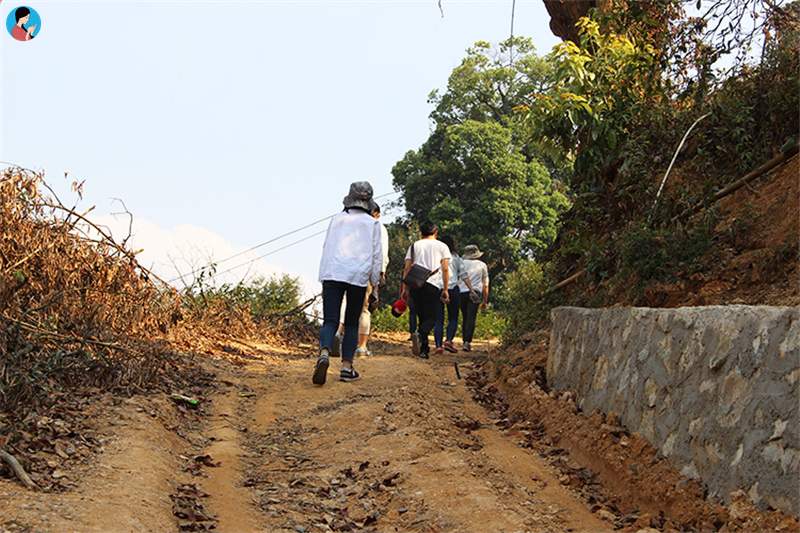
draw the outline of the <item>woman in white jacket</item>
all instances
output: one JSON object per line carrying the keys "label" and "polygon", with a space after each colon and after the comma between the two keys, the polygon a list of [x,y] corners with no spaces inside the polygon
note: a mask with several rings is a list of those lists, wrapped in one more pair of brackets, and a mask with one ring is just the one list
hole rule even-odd
{"label": "woman in white jacket", "polygon": [[373,188],[368,182],[356,182],[351,184],[349,194],[343,200],[344,210],[331,219],[323,249],[319,278],[323,287],[323,323],[320,333],[320,352],[312,378],[314,384],[320,385],[325,384],[331,351],[340,319],[342,300],[346,296],[347,302],[344,315],[344,335],[342,343],[342,368],[340,372],[340,381],[355,381],[361,376],[353,367],[353,359],[358,339],[358,324],[368,285],[379,286],[383,262],[383,255],[380,222],[371,215]]}

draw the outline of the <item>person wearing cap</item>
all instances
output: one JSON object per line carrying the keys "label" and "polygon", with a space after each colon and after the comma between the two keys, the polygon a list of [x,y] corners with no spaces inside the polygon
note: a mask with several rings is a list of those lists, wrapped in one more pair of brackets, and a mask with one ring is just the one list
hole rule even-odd
{"label": "person wearing cap", "polygon": [[340,381],[356,381],[360,376],[353,366],[353,360],[358,340],[358,326],[368,286],[379,287],[383,265],[383,248],[379,221],[372,216],[373,202],[373,187],[366,181],[351,183],[349,193],[343,200],[344,210],[331,219],[323,247],[319,277],[322,283],[323,323],[320,332],[320,350],[312,378],[314,384],[323,385],[326,381],[332,347],[340,320],[342,301],[346,296],[347,302],[344,314],[344,333],[341,350],[342,363]]}
{"label": "person wearing cap", "polygon": [[[373,285],[370,283],[367,288],[366,296],[364,300],[361,314],[359,319],[358,334],[358,341],[355,356],[368,356],[372,355],[367,346],[371,330],[371,318],[370,303],[378,300],[378,293],[374,289]],[[388,267],[389,259],[389,240],[388,231],[382,223],[380,225],[383,256],[381,278],[381,285],[385,285],[385,274]],[[341,355],[341,346],[344,333],[344,319],[346,302],[346,298],[342,303],[340,318],[340,323],[336,334],[331,352],[332,355],[337,357]],[[381,213],[380,205],[373,201],[371,203],[371,213],[374,218],[380,221]]]}
{"label": "person wearing cap", "polygon": [[458,282],[461,293],[462,328],[463,350],[470,352],[479,309],[486,309],[489,298],[489,278],[487,265],[479,259],[484,255],[477,245],[467,245],[462,256],[465,278]]}
{"label": "person wearing cap", "polygon": [[[449,300],[449,265],[451,254],[447,245],[438,240],[438,227],[430,222],[425,222],[420,225],[421,239],[412,244],[409,248],[405,257],[405,263],[401,293],[401,298],[407,301],[411,297],[419,322],[417,336],[412,336],[412,353],[422,358],[429,358],[428,336],[435,326],[438,310],[442,303],[446,304]],[[426,281],[416,288],[409,288],[406,282],[414,264],[429,272]]]}

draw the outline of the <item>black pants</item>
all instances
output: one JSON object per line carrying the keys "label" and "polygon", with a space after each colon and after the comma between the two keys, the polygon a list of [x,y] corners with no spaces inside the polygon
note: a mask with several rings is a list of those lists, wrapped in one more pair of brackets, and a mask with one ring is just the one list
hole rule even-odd
{"label": "black pants", "polygon": [[461,293],[461,310],[463,318],[462,327],[462,337],[464,342],[472,342],[478,313],[480,304],[473,303],[469,296],[469,293]]}
{"label": "black pants", "polygon": [[420,353],[429,354],[429,350],[428,337],[435,325],[438,313],[439,306],[441,306],[441,290],[429,283],[425,283],[420,289],[411,289],[411,297],[413,298],[415,310],[419,321],[418,331],[420,342]]}
{"label": "black pants", "polygon": [[340,323],[341,308],[343,299],[346,294],[347,300],[344,321],[344,333],[341,356],[343,360],[352,362],[357,344],[359,319],[362,311],[367,288],[336,281],[323,281],[323,324],[320,331],[320,348],[332,349],[333,340]]}

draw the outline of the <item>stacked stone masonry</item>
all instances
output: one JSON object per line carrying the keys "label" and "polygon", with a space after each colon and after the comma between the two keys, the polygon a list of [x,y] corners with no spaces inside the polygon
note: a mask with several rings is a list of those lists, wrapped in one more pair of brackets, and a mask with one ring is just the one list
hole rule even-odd
{"label": "stacked stone masonry", "polygon": [[547,380],[553,389],[573,391],[583,412],[615,412],[628,429],[645,437],[687,477],[703,480],[712,495],[729,502],[731,492],[743,489],[760,508],[770,507],[800,515],[800,308],[734,305],[669,309],[633,308],[588,309],[565,307],[553,309]]}

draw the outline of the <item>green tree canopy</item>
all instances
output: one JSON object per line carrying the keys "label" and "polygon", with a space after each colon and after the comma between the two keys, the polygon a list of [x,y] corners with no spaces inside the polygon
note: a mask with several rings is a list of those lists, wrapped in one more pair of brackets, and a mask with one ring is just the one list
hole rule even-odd
{"label": "green tree canopy", "polygon": [[531,39],[524,37],[515,37],[504,41],[495,47],[485,41],[479,41],[467,50],[466,56],[450,75],[446,89],[442,94],[436,89],[429,94],[429,102],[435,106],[430,118],[439,126],[461,123],[467,120],[487,121],[492,120],[508,125],[515,107],[528,102],[528,95],[545,91],[549,78],[549,67],[547,62],[537,55]]}
{"label": "green tree canopy", "polygon": [[443,231],[454,237],[461,246],[472,242],[486,250],[488,262],[495,272],[513,267],[521,258],[532,256],[550,244],[556,236],[558,216],[568,205],[567,197],[557,189],[544,166],[536,160],[529,161],[512,140],[512,133],[509,128],[495,122],[481,122],[469,119],[462,123],[439,127],[420,149],[408,152],[393,168],[395,186],[403,191],[406,207],[416,221],[429,219],[439,224]]}

